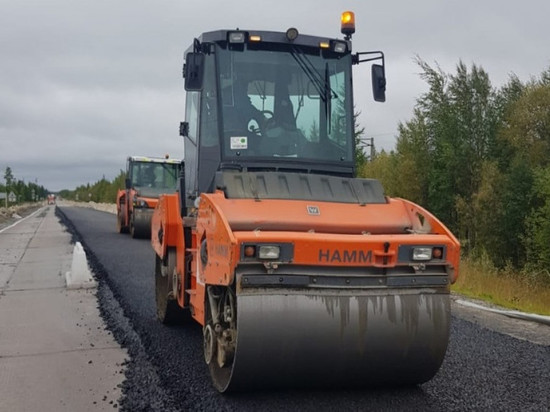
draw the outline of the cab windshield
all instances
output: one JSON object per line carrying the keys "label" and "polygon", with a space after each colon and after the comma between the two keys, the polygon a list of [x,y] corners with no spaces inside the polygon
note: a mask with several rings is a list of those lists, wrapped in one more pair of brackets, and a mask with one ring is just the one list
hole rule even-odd
{"label": "cab windshield", "polygon": [[351,104],[350,55],[324,55],[316,49],[312,54],[291,45],[292,48],[277,51],[248,49],[237,51],[217,48],[218,65],[217,82],[220,92],[223,158],[234,159],[255,157],[272,159],[283,158],[328,163],[353,162],[353,109]]}
{"label": "cab windshield", "polygon": [[132,186],[136,188],[142,196],[149,196],[156,197],[162,193],[170,193],[175,192],[180,165],[176,163],[146,162],[139,161],[131,163],[131,180]]}

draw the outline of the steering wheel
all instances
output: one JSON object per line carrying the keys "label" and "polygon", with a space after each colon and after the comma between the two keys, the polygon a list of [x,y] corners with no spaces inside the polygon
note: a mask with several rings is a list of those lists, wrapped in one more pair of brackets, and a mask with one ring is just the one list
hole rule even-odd
{"label": "steering wheel", "polygon": [[274,122],[274,115],[272,111],[268,110],[262,110],[258,112],[262,115],[258,117],[260,118],[259,119],[255,119],[258,124],[259,129],[258,132],[259,135],[264,136],[267,129],[274,126],[270,125]]}
{"label": "steering wheel", "polygon": [[264,110],[260,111],[261,114],[265,116],[265,115],[269,115],[269,118],[266,120],[272,119],[274,116],[273,112],[269,110]]}
{"label": "steering wheel", "polygon": [[[272,111],[268,110],[262,110],[255,113],[262,115],[260,116],[253,115],[248,121],[247,130],[248,131],[255,135],[261,136],[265,135],[265,131],[269,128],[267,126],[269,122],[273,122],[273,118],[274,116]],[[266,117],[267,114],[270,117]]]}

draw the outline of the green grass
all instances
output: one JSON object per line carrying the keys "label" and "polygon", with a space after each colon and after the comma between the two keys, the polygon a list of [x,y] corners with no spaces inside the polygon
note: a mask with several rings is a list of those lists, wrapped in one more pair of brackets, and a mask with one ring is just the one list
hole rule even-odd
{"label": "green grass", "polygon": [[533,280],[529,276],[508,270],[497,270],[489,263],[483,260],[462,259],[458,279],[451,289],[452,291],[462,295],[483,300],[505,308],[544,315],[550,315],[550,283],[538,280]]}

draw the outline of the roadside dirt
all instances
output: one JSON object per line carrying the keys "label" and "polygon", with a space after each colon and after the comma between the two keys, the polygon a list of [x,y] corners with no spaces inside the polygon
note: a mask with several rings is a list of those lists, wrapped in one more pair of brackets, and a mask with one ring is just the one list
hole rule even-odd
{"label": "roadside dirt", "polygon": [[[0,228],[6,227],[13,223],[21,218],[25,217],[41,207],[47,205],[46,202],[40,202],[38,203],[27,203],[8,207],[8,208],[0,206]],[[76,202],[64,200],[61,200],[56,203],[62,206],[74,206],[91,208],[115,214],[117,213],[115,204],[88,202]]]}
{"label": "roadside dirt", "polygon": [[78,202],[67,200],[58,201],[59,206],[72,206],[92,208],[98,210],[114,214],[118,213],[117,212],[116,203],[107,203],[85,202]]}
{"label": "roadside dirt", "polygon": [[0,207],[0,228],[7,226],[21,218],[26,216],[30,214],[44,205],[44,203],[24,203],[26,204],[10,206],[9,208],[4,207]]}

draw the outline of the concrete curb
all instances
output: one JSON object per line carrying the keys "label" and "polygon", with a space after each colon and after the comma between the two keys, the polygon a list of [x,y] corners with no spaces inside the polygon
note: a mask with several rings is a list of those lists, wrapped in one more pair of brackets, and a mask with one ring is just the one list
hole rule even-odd
{"label": "concrete curb", "polygon": [[455,302],[461,305],[474,308],[491,312],[503,315],[514,318],[536,322],[544,324],[550,326],[550,316],[546,316],[542,315],[525,313],[517,311],[496,309],[481,305],[475,303],[460,299],[456,299]]}
{"label": "concrete curb", "polygon": [[86,255],[82,245],[80,242],[76,242],[75,246],[74,246],[72,262],[70,271],[66,272],[66,281],[67,289],[80,289],[95,288],[97,284],[94,279],[88,266]]}

